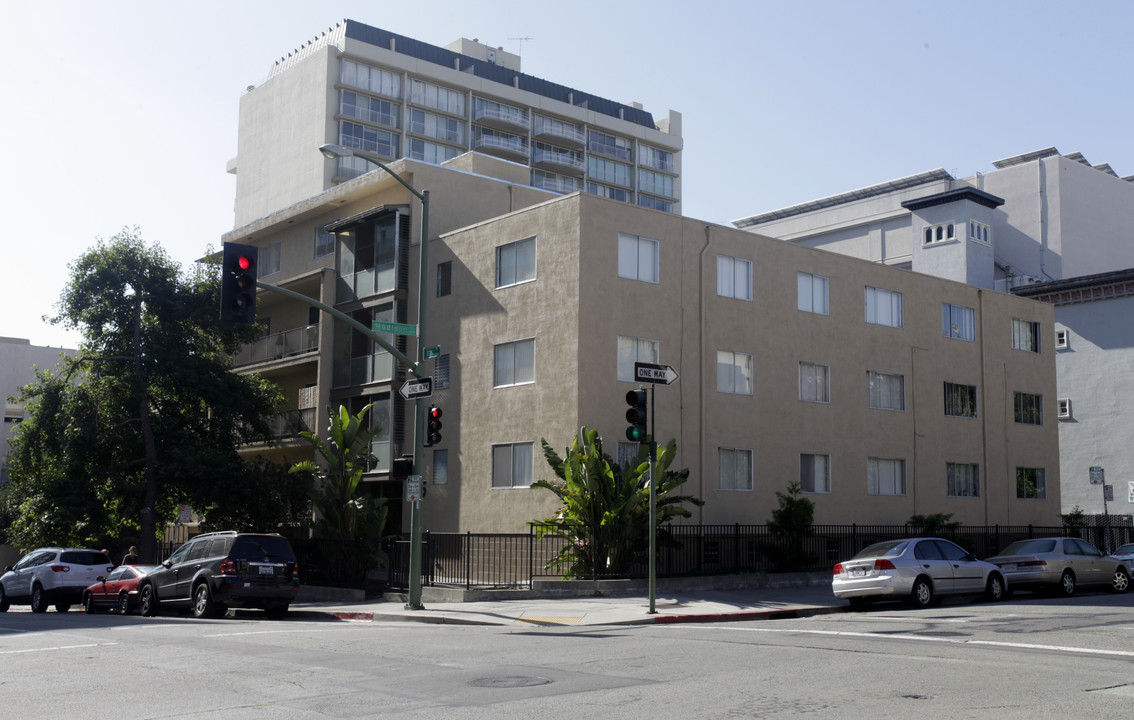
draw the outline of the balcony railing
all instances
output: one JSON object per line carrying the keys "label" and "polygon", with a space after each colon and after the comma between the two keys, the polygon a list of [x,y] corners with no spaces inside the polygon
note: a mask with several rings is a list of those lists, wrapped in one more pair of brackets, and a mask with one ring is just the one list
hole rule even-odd
{"label": "balcony railing", "polygon": [[534,124],[533,134],[540,136],[549,136],[554,137],[560,140],[565,140],[580,146],[584,145],[586,141],[586,136],[584,131],[580,128],[562,123],[552,122],[538,116],[536,116]]}
{"label": "balcony railing", "polygon": [[524,111],[519,109],[487,102],[479,102],[474,105],[473,120],[527,129],[529,125],[528,117]]}
{"label": "balcony railing", "polygon": [[316,426],[316,408],[311,408],[285,411],[275,414],[270,421],[272,437],[277,439],[281,438],[296,437],[302,431],[315,432]]}
{"label": "balcony railing", "polygon": [[507,152],[526,157],[528,152],[528,148],[526,140],[517,136],[507,137],[503,137],[485,134],[475,137],[474,146],[480,148]]}
{"label": "balcony railing", "polygon": [[285,331],[266,336],[246,345],[239,351],[234,359],[234,366],[240,366],[281,359],[317,350],[319,325],[308,325],[308,326]]}
{"label": "balcony railing", "polygon": [[533,161],[538,164],[544,164],[561,166],[582,172],[585,170],[585,161],[576,154],[537,147],[533,151]]}

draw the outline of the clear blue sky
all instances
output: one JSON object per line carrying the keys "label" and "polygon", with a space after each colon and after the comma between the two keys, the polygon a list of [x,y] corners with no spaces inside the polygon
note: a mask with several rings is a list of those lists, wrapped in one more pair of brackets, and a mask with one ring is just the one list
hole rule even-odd
{"label": "clear blue sky", "polygon": [[991,161],[1050,146],[1083,153],[1091,163],[1108,162],[1122,176],[1134,174],[1134,80],[1129,52],[1134,3],[955,0],[948,2],[750,1],[579,1],[563,5],[506,0],[397,2],[261,0],[170,2],[7,0],[0,4],[0,85],[4,110],[0,112],[1,336],[28,338],[36,345],[76,345],[78,338],[40,320],[53,313],[70,263],[99,238],[133,226],[184,265],[203,255],[232,226],[235,180],[224,168],[236,152],[238,100],[242,89],[265,78],[273,62],[345,17],[442,46],[464,36],[521,53],[524,72],[622,102],[637,101],[660,119],[672,108],[684,116],[683,214],[723,225],[734,219],[941,167],[961,177],[992,169]]}

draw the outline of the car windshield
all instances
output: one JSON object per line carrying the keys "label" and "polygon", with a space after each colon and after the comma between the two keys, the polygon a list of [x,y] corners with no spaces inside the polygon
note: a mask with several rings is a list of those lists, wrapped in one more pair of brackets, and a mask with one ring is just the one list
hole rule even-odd
{"label": "car windshield", "polygon": [[252,561],[262,561],[287,562],[294,561],[294,556],[286,539],[282,537],[263,535],[265,536],[239,536],[234,543],[230,555],[230,557]]}
{"label": "car windshield", "polygon": [[94,566],[95,565],[114,565],[104,553],[97,551],[85,551],[66,551],[61,554],[61,562],[70,564]]}
{"label": "car windshield", "polygon": [[1114,554],[1134,554],[1134,543],[1129,543],[1121,546],[1117,548],[1114,552]]}
{"label": "car windshield", "polygon": [[1038,553],[1047,553],[1051,552],[1055,549],[1056,541],[1052,539],[1032,539],[1030,540],[1023,540],[1012,543],[1003,550],[999,555],[1035,554]]}
{"label": "car windshield", "polygon": [[904,541],[890,541],[878,543],[867,547],[854,556],[852,559],[863,559],[883,557],[893,557],[902,553],[909,542]]}

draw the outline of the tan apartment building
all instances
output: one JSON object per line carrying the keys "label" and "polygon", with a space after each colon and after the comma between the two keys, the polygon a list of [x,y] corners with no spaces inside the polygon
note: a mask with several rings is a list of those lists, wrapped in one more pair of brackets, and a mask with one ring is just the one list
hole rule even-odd
{"label": "tan apartment building", "polygon": [[[638,387],[631,375],[635,360],[671,365],[681,378],[655,390],[656,438],[678,442],[677,467],[691,468],[687,491],[707,501],[691,522],[763,524],[776,504],[775,494],[797,480],[816,504],[816,523],[902,523],[914,514],[950,513],[964,524],[1052,524],[1059,513],[1054,350],[1028,341],[1053,327],[1050,305],[780,241],[585,193],[564,196],[531,188],[528,167],[469,152],[441,166],[405,159],[391,167],[415,187],[431,193],[427,345],[441,348],[429,370],[435,381],[432,401],[444,410],[443,440],[426,451],[424,526],[437,531],[520,531],[557,510],[552,494],[528,488],[534,479],[552,477],[539,446],[543,438],[561,452],[582,424],[599,429],[609,454],[624,458],[636,449],[623,442],[626,391]],[[320,299],[368,324],[371,320],[416,321],[419,204],[392,177],[374,171],[233,231],[224,239],[280,248],[280,271],[262,279]],[[291,417],[313,426],[327,404],[376,405],[378,466],[368,476],[376,491],[402,505],[402,484],[389,481],[389,459],[412,448],[410,414],[397,392],[407,373],[366,337],[295,302],[261,291],[258,311],[271,331],[238,361],[241,371],[258,371],[283,386],[289,401],[280,435]],[[303,445],[286,438],[274,447],[248,448],[281,460],[311,455]],[[414,356],[413,338],[389,336]]]}

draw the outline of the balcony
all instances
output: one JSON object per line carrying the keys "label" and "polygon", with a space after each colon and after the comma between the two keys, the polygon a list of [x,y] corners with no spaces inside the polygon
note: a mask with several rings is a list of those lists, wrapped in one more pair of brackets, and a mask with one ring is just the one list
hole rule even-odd
{"label": "balcony", "polygon": [[568,194],[582,189],[582,183],[580,179],[576,178],[558,175],[537,170],[533,172],[532,181],[532,186],[538,188],[563,194]]}
{"label": "balcony", "polygon": [[504,157],[522,162],[528,158],[528,145],[525,138],[513,135],[491,134],[487,132],[477,132],[474,137],[473,148],[491,154]]}
{"label": "balcony", "polygon": [[234,366],[238,367],[288,358],[318,350],[318,338],[319,324],[302,327],[266,336],[244,346],[234,358]]}
{"label": "balcony", "polygon": [[533,135],[545,139],[551,139],[562,144],[567,144],[581,149],[586,143],[586,136],[584,131],[579,127],[563,122],[549,120],[537,115],[534,120]]}
{"label": "balcony", "polygon": [[483,124],[507,130],[529,130],[529,121],[526,111],[502,104],[475,98],[472,119]]}
{"label": "balcony", "polygon": [[585,169],[585,162],[579,153],[563,150],[537,143],[533,150],[533,164],[541,167],[560,170],[565,169],[571,170],[582,174]]}

